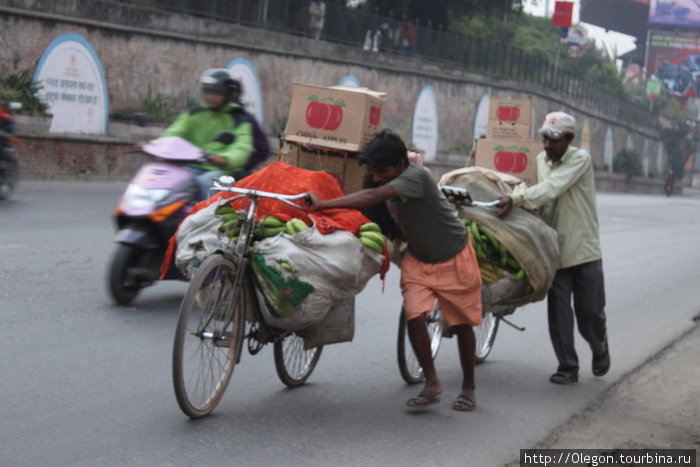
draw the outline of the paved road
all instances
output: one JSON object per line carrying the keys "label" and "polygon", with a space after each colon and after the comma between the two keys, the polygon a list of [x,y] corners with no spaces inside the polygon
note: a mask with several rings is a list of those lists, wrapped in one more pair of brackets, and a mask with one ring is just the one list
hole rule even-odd
{"label": "paved road", "polygon": [[590,353],[580,344],[583,374],[579,384],[563,388],[546,382],[555,365],[547,334],[544,302],[521,308],[511,318],[527,330],[521,333],[503,324],[491,355],[477,370],[477,411],[457,414],[448,407],[461,382],[455,341],[447,340],[436,364],[446,390],[441,403],[426,413],[405,411],[403,402],[419,390],[402,382],[395,363],[395,335],[400,297],[395,269],[390,270],[383,293],[380,281],[372,280],[356,302],[356,332],[354,342],[328,346],[307,385],[290,391],[277,380],[270,348],[253,358],[245,353],[224,398],[211,417],[191,422],[179,411],[171,388],[170,355],[177,308],[186,285],[179,283],[161,283],[145,291],[130,308],[113,306],[105,293],[104,273],[112,245],[111,211],[124,184],[48,183],[24,182],[13,200],[0,204],[0,376],[0,440],[0,466],[207,466],[211,465],[474,466],[503,465],[517,457],[519,448],[533,447],[564,421],[596,400],[610,385],[690,328],[700,300],[696,277],[700,256],[697,244],[700,235],[699,198],[603,194],[599,195],[613,367],[607,377],[595,380],[587,371]]}

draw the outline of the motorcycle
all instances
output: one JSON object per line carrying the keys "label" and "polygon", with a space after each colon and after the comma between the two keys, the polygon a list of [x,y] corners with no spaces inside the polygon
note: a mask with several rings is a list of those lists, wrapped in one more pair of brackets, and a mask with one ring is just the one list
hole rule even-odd
{"label": "motorcycle", "polygon": [[664,191],[667,197],[670,197],[673,192],[675,188],[675,179],[673,175],[672,174],[667,177],[667,178],[665,182],[664,189]]}
{"label": "motorcycle", "polygon": [[[146,143],[140,150],[155,159],[140,168],[117,203],[114,215],[117,232],[115,240],[117,244],[108,267],[108,286],[110,294],[118,304],[127,305],[136,297],[140,290],[155,283],[160,278],[160,269],[171,237],[176,231],[179,224],[190,212],[192,208],[199,200],[194,174],[183,166],[191,163],[202,162],[207,155],[203,150],[176,136],[168,136]],[[163,279],[185,280],[184,276],[174,265],[164,274]],[[215,140],[229,145],[234,135],[230,132],[221,132]]]}
{"label": "motorcycle", "polygon": [[[19,176],[19,165],[17,153],[13,147],[19,143],[19,139],[14,136],[14,122],[10,113],[9,113],[0,105],[0,200],[8,199],[15,190]],[[17,103],[11,103],[10,108],[19,108],[22,106]]]}

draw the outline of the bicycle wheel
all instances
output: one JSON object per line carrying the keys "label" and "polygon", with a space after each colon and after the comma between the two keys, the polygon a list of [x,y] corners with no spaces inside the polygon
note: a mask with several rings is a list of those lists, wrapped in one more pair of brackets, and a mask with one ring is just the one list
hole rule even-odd
{"label": "bicycle wheel", "polygon": [[[245,324],[245,297],[242,283],[235,284],[236,265],[221,255],[216,254],[209,257],[200,265],[191,281],[180,307],[173,349],[173,379],[175,394],[180,407],[185,414],[192,418],[198,418],[208,415],[220,401],[240,356]],[[232,313],[231,319],[225,319]]]}
{"label": "bicycle wheel", "polygon": [[484,315],[481,325],[473,327],[476,343],[475,355],[476,355],[476,364],[482,363],[486,358],[492,349],[496,336],[500,319],[493,313],[487,311]]}
{"label": "bicycle wheel", "polygon": [[[403,308],[400,314],[397,345],[397,357],[400,373],[405,382],[409,384],[416,384],[424,380],[423,370],[418,361],[412,348],[408,334],[404,311]],[[444,330],[446,326],[438,303],[436,300],[434,310],[427,316],[427,328],[431,344],[431,348],[432,358],[435,359],[439,350]]]}
{"label": "bicycle wheel", "polygon": [[320,357],[323,346],[319,346],[306,350],[304,348],[304,340],[293,332],[283,338],[274,342],[274,358],[276,370],[279,378],[287,387],[296,387],[304,383],[308,378],[314,369]]}

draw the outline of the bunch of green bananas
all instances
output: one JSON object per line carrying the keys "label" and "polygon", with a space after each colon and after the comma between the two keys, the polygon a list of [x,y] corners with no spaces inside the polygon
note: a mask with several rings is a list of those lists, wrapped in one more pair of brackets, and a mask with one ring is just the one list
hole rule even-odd
{"label": "bunch of green bananas", "polygon": [[379,253],[383,253],[386,241],[386,237],[381,232],[379,225],[373,222],[369,222],[362,225],[359,230],[358,237],[362,244],[374,250]]}
{"label": "bunch of green bananas", "polygon": [[261,240],[266,238],[273,237],[285,231],[285,222],[272,215],[268,215],[258,222],[254,230],[254,239]]}
{"label": "bunch of green bananas", "polygon": [[228,204],[223,204],[216,209],[215,213],[223,218],[223,223],[219,226],[218,231],[224,234],[230,238],[237,238],[240,232],[239,212],[235,210]]}
{"label": "bunch of green bananas", "polygon": [[504,276],[497,269],[481,265],[490,264],[510,273],[510,279],[515,281],[526,280],[526,294],[531,293],[532,287],[529,282],[523,269],[503,244],[498,241],[493,234],[483,227],[468,219],[462,217],[461,221],[470,232],[472,240],[472,244],[475,250],[479,262],[482,279],[486,284],[498,280]]}
{"label": "bunch of green bananas", "polygon": [[284,224],[285,233],[289,235],[293,235],[295,234],[309,229],[309,226],[302,220],[297,218],[293,218],[288,221]]}
{"label": "bunch of green bananas", "polygon": [[[237,242],[241,229],[241,224],[239,216],[245,216],[244,212],[239,212],[235,210],[228,204],[223,204],[216,209],[215,213],[223,218],[223,223],[219,226],[218,231],[229,237],[234,243]],[[275,236],[283,232],[288,232],[288,223],[283,221],[272,215],[268,215],[256,224],[253,233],[254,244],[263,239]],[[302,220],[298,219],[291,219],[292,225],[299,231],[308,228]]]}
{"label": "bunch of green bananas", "polygon": [[479,268],[482,281],[484,284],[488,284],[499,281],[505,277],[506,271],[505,269],[499,266],[490,263],[485,261],[479,261]]}

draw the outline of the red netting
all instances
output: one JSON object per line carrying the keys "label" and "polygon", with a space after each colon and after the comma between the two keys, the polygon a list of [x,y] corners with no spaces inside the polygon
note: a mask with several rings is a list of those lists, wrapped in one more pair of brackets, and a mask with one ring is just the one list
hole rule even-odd
{"label": "red netting", "polygon": [[[281,162],[274,162],[236,183],[236,187],[259,190],[274,193],[293,195],[313,191],[321,200],[337,198],[344,195],[337,179],[328,173],[304,169]],[[309,212],[303,200],[297,201],[298,209],[278,200],[259,198],[256,222],[268,215],[273,215],[286,222],[292,218],[312,217],[322,235],[338,230],[346,230],[356,235],[361,225],[371,221],[356,209],[336,209],[313,212]],[[221,199],[236,197],[236,193],[220,192],[208,199],[200,202],[193,207],[192,214]],[[170,266],[175,250],[175,235],[172,235],[161,271],[163,277]],[[250,198],[241,198],[230,203],[235,210],[246,210],[250,203]],[[385,246],[385,263],[382,268],[381,275],[383,279],[389,265],[388,252]]]}

